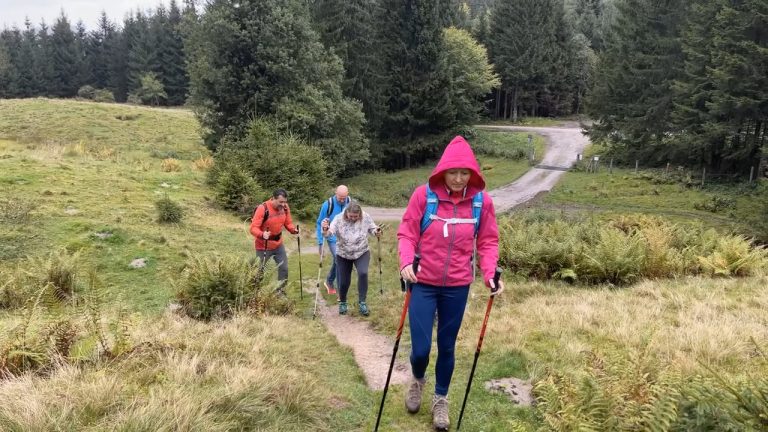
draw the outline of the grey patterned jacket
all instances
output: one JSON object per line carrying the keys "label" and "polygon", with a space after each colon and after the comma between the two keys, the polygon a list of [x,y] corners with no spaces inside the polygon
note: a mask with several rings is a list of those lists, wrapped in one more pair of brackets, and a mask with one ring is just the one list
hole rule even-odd
{"label": "grey patterned jacket", "polygon": [[373,235],[378,227],[374,222],[369,214],[363,211],[361,218],[354,222],[352,222],[344,218],[345,211],[339,214],[331,221],[329,228],[324,235],[335,235],[337,240],[337,255],[349,260],[355,260],[369,250],[368,239],[368,235]]}

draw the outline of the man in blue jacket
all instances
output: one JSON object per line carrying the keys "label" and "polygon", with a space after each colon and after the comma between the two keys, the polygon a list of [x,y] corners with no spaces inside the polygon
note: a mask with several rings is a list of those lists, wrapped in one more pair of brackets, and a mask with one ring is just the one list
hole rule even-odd
{"label": "man in blue jacket", "polygon": [[[339,185],[335,190],[335,195],[324,201],[320,211],[316,223],[316,230],[319,254],[322,251],[324,239],[321,226],[323,220],[328,219],[330,223],[336,215],[342,213],[350,201],[348,189],[346,185]],[[332,256],[333,262],[324,284],[328,294],[337,294],[334,285],[336,278],[336,240],[335,236],[330,236],[325,239],[327,243]]]}

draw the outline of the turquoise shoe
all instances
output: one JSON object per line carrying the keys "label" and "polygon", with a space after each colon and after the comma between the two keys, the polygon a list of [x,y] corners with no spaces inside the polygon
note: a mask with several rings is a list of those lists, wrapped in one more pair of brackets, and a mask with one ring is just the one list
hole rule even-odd
{"label": "turquoise shoe", "polygon": [[365,302],[359,302],[359,310],[360,314],[364,316],[368,316],[370,313],[369,309],[367,306]]}

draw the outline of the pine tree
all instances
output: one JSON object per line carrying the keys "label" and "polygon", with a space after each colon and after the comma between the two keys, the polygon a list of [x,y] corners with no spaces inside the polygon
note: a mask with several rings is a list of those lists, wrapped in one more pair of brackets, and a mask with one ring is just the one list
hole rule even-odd
{"label": "pine tree", "polygon": [[150,18],[142,12],[138,11],[132,16],[127,17],[124,23],[123,35],[128,49],[127,68],[128,86],[129,92],[141,87],[141,78],[149,72],[160,72],[158,53],[159,47],[156,46],[153,34],[150,29]]}
{"label": "pine tree", "polygon": [[18,87],[18,75],[13,58],[13,35],[11,31],[6,29],[0,32],[0,97],[5,98],[10,98],[17,97],[19,92]]}
{"label": "pine tree", "polygon": [[[538,93],[547,81],[549,75],[555,68],[555,63],[560,62],[556,32],[556,19],[553,12],[557,6],[557,0],[512,0],[495,3],[490,24],[489,46],[492,60],[501,76],[504,96],[497,93],[497,115],[517,121],[519,108],[524,91],[529,93],[531,110],[535,112],[538,108]],[[499,110],[500,105],[504,107],[504,111]]]}
{"label": "pine tree", "polygon": [[77,89],[86,84],[92,85],[93,81],[92,71],[87,57],[89,40],[88,33],[82,20],[79,20],[75,28],[75,46],[77,73],[76,71],[75,86]]}
{"label": "pine tree", "polygon": [[34,61],[36,67],[40,72],[40,94],[47,96],[52,96],[56,95],[56,80],[55,63],[53,58],[54,54],[53,40],[49,32],[49,28],[46,23],[42,20],[38,34],[38,47]]}
{"label": "pine tree", "polygon": [[685,56],[684,74],[676,83],[675,118],[678,134],[677,158],[704,165],[719,171],[749,173],[749,166],[757,166],[765,150],[766,125],[768,117],[768,50],[768,3],[754,0],[728,1],[697,1],[692,4],[683,41]]}
{"label": "pine tree", "polygon": [[396,148],[389,146],[395,157],[401,155],[405,156],[405,166],[409,165],[411,151],[403,147],[420,135],[442,132],[449,113],[441,111],[443,94],[439,91],[443,82],[438,65],[443,46],[442,33],[444,24],[448,22],[446,15],[446,1],[434,0],[415,1],[385,0],[382,3],[382,16],[380,20],[380,40],[384,70],[389,72],[384,88],[387,111],[383,119],[380,135],[385,139],[400,140],[405,143]]}
{"label": "pine tree", "polygon": [[171,105],[181,105],[185,103],[187,95],[189,83],[189,79],[186,69],[186,58],[184,53],[184,49],[182,31],[182,14],[175,0],[171,0],[168,15],[169,35],[167,44],[161,54],[161,61],[163,72],[165,88],[168,94],[168,103]]}
{"label": "pine tree", "polygon": [[79,60],[75,40],[75,36],[66,15],[62,11],[61,15],[57,19],[54,25],[51,39],[53,71],[54,69],[53,94],[59,97],[72,97],[76,95],[78,88],[77,76],[79,67]]}
{"label": "pine tree", "polygon": [[225,136],[237,141],[245,136],[253,116],[276,115],[290,129],[318,146],[333,164],[334,174],[348,170],[365,161],[368,156],[367,143],[362,134],[363,117],[359,103],[343,97],[341,86],[343,71],[340,59],[324,48],[317,33],[312,29],[310,16],[303,0],[250,0],[234,3],[224,0],[215,0],[209,3],[197,26],[189,35],[185,47],[188,51],[191,97],[199,109],[199,118],[210,133],[206,138],[208,145],[215,148]]}
{"label": "pine tree", "polygon": [[[37,51],[39,50],[37,32],[29,19],[25,19],[25,29],[22,35],[21,50],[21,55],[17,63],[18,70],[20,71],[21,85],[23,96],[28,97],[42,95],[41,83],[42,79],[41,71],[36,66],[35,59],[38,55]],[[28,81],[24,84],[23,81]]]}
{"label": "pine tree", "polygon": [[86,46],[87,60],[88,67],[91,73],[91,84],[96,88],[104,89],[109,87],[109,76],[110,50],[114,47],[117,31],[114,23],[110,21],[105,12],[102,12],[98,20],[97,29],[91,31],[88,37]]}
{"label": "pine tree", "polygon": [[665,138],[671,129],[672,87],[674,80],[678,78],[682,67],[682,54],[680,35],[686,12],[686,2],[682,0],[623,0],[617,3],[618,15],[606,42],[606,49],[600,55],[596,72],[595,86],[588,98],[589,113],[597,121],[590,129],[590,135],[595,139],[606,139],[625,151],[624,155],[632,160],[638,157],[650,162],[667,160],[669,148],[664,145]]}
{"label": "pine tree", "polygon": [[372,37],[371,30],[376,28],[375,18],[379,15],[377,0],[316,0],[312,9],[314,23],[324,45],[341,58],[346,75],[342,87],[345,95],[362,102],[369,130],[376,131],[379,127],[384,106],[381,93],[383,75],[381,61],[376,48],[376,39]]}

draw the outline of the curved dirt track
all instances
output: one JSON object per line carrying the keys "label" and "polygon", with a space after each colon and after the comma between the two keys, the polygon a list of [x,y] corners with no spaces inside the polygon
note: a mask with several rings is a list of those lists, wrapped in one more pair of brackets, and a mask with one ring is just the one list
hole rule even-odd
{"label": "curved dirt track", "polygon": [[[564,171],[551,168],[568,168],[575,163],[577,154],[582,153],[589,141],[577,124],[570,123],[561,127],[492,126],[478,126],[478,128],[493,131],[519,131],[536,133],[545,137],[547,141],[545,155],[538,167],[534,167],[514,182],[490,191],[497,213],[508,211],[516,206],[533,198],[540,193],[548,191],[555,185]],[[393,208],[367,207],[363,209],[370,214],[374,220],[380,221],[389,220],[401,220],[404,208]]]}

